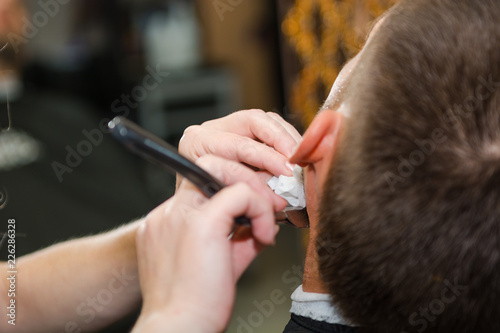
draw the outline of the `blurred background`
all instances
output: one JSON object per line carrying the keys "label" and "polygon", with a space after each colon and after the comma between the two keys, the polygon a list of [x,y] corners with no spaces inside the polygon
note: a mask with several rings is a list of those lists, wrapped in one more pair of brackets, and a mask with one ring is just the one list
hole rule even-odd
{"label": "blurred background", "polygon": [[[371,21],[395,2],[390,0],[109,0],[44,0],[36,1],[0,0],[0,232],[7,230],[7,219],[15,218],[17,222],[17,256],[29,253],[63,240],[104,231],[142,216],[174,193],[175,178],[127,152],[109,136],[105,124],[116,115],[125,115],[176,146],[186,127],[243,109],[256,108],[279,113],[301,131],[307,126],[326,97],[342,65],[360,49]],[[239,284],[237,305],[228,332],[280,332],[288,321],[289,295],[301,282],[305,232],[283,226],[275,247],[267,249],[252,265]],[[127,332],[134,322],[136,313],[102,332]],[[1,261],[7,258],[6,246],[0,247]]]}

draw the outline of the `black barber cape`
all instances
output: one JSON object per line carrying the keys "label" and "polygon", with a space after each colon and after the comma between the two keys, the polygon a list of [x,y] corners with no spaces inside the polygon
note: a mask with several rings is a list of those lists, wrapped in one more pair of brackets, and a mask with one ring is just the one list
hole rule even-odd
{"label": "black barber cape", "polygon": [[296,315],[291,313],[291,318],[284,330],[283,333],[343,333],[358,333],[358,329],[339,324],[332,324],[325,322],[313,320],[313,319]]}

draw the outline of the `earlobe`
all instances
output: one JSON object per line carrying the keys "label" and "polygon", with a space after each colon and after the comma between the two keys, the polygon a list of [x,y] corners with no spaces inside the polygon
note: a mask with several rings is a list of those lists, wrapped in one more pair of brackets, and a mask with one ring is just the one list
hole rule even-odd
{"label": "earlobe", "polygon": [[325,157],[329,151],[334,149],[338,138],[343,118],[342,114],[340,113],[329,110],[324,110],[317,115],[303,136],[303,140],[296,151],[290,159],[291,163],[299,165],[303,167],[309,164],[317,163]]}

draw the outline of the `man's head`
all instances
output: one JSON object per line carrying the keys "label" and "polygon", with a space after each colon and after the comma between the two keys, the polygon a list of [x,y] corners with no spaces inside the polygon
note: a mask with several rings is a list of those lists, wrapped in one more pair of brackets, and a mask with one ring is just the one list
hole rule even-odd
{"label": "man's head", "polygon": [[18,0],[0,0],[0,71],[11,70],[18,70],[18,57],[14,48],[10,44],[10,40],[12,39],[12,35],[22,35],[22,31],[23,23],[22,19],[26,14],[26,10],[22,1]]}
{"label": "man's head", "polygon": [[[325,106],[329,109],[320,113],[309,128],[293,160],[307,166],[306,177],[310,187],[308,200],[313,197],[310,215],[317,215],[317,253],[322,279],[338,307],[348,319],[363,326],[385,328],[392,332],[403,330],[410,332],[463,332],[500,330],[500,307],[495,304],[500,292],[500,28],[500,4],[494,0],[407,0],[400,3],[376,26],[362,52],[342,71],[347,80],[338,79]],[[319,196],[320,205],[315,207],[314,187]]]}

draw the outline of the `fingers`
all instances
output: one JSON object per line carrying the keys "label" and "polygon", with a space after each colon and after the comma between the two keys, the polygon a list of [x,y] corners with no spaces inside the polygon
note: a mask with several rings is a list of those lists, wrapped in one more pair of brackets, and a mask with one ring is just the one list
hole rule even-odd
{"label": "fingers", "polygon": [[[259,242],[256,242],[252,236],[252,232],[249,228],[241,227],[236,230],[234,235],[232,239],[232,248],[231,255],[232,253],[233,271],[233,275],[236,280],[240,278],[240,277],[249,265],[255,258],[266,246]],[[275,237],[279,230],[279,225],[274,226]]]}
{"label": "fingers", "polygon": [[302,141],[302,137],[295,127],[293,126],[285,120],[278,114],[273,112],[268,112],[267,115],[275,120],[281,124],[285,129],[295,140],[297,144],[301,142]]}
{"label": "fingers", "polygon": [[[267,244],[270,236],[263,230],[267,230],[260,221],[266,221],[266,219],[260,215],[266,212],[258,208],[264,208],[271,207],[271,226],[275,225],[274,212],[283,210],[286,206],[286,200],[275,194],[262,180],[262,173],[256,173],[250,169],[236,162],[227,160],[211,155],[205,155],[196,162],[199,165],[228,186],[215,195],[209,202],[196,190],[192,184],[185,180],[181,185],[180,191],[176,194],[176,199],[179,205],[190,203],[193,208],[204,209],[204,206],[216,207],[223,216],[232,216],[231,220],[224,222],[223,235],[226,236],[230,233],[234,223],[233,219],[243,215],[252,220],[252,232],[256,238]],[[274,237],[274,226],[269,233]],[[217,220],[214,215],[210,220]],[[204,211],[202,217],[206,216]],[[239,189],[242,193],[237,193]]]}
{"label": "fingers", "polygon": [[272,174],[266,171],[257,171],[256,173],[259,178],[263,183],[267,184],[269,181],[273,176]]}
{"label": "fingers", "polygon": [[274,238],[276,233],[275,226],[274,211],[272,205],[247,184],[243,183],[237,183],[222,190],[213,197],[206,206],[204,212],[204,216],[213,223],[210,227],[219,232],[222,237],[226,237],[231,232],[234,222],[234,218],[244,215],[252,221],[251,234],[259,242],[266,245],[270,245],[274,243]]}
{"label": "fingers", "polygon": [[266,200],[272,204],[275,211],[280,211],[284,209],[287,203],[286,200],[277,195],[272,191],[264,180],[270,177],[262,171],[257,173],[245,166],[236,162],[228,160],[212,155],[205,155],[197,161],[197,164],[218,179],[225,185],[230,185],[242,182],[246,183],[254,190]]}
{"label": "fingers", "polygon": [[204,129],[200,129],[200,135],[211,138],[212,144],[207,142],[205,146],[206,150],[203,155],[208,154],[213,154],[231,160],[248,164],[260,170],[267,170],[273,174],[278,175],[288,175],[292,172],[287,166],[288,157],[269,146],[263,144],[248,137],[226,132],[221,132],[215,135]]}
{"label": "fingers", "polygon": [[248,110],[236,112],[220,119],[209,121],[200,126],[193,126],[187,129],[179,145],[179,151],[194,160],[206,154],[214,154],[229,159],[248,164],[261,170],[266,170],[275,175],[292,175],[292,171],[287,162],[292,153],[293,149],[301,139],[300,134],[289,124],[278,115],[273,113],[266,113],[260,110]]}
{"label": "fingers", "polygon": [[259,140],[274,148],[285,156],[289,157],[297,141],[295,137],[291,135],[283,125],[285,121],[280,121],[277,114],[271,113],[267,113],[261,110],[253,109],[252,110],[238,111],[224,118],[223,122],[212,121],[207,124],[218,130],[226,130],[230,129],[233,133]]}

